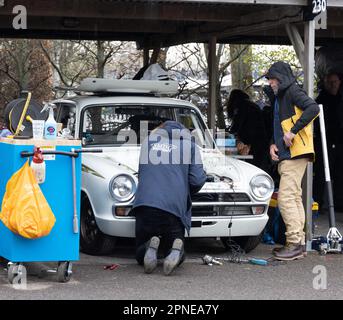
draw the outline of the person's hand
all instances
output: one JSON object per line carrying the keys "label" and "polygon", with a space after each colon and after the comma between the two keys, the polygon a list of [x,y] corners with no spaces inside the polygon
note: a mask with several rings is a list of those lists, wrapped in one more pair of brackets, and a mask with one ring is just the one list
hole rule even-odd
{"label": "person's hand", "polygon": [[250,151],[250,145],[247,145],[241,142],[238,142],[237,144],[237,148],[238,154],[243,155],[248,155]]}
{"label": "person's hand", "polygon": [[296,135],[291,132],[287,132],[286,134],[285,132],[283,139],[285,143],[286,146],[288,147],[292,146],[293,142],[292,144],[292,141],[294,138],[295,136]]}
{"label": "person's hand", "polygon": [[279,158],[277,152],[278,154],[278,149],[276,145],[274,144],[273,143],[270,147],[270,155],[273,161],[279,161]]}

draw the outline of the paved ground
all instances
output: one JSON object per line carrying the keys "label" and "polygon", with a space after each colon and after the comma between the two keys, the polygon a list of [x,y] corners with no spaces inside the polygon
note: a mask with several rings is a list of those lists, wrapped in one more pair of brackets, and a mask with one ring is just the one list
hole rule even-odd
{"label": "paved ground", "polygon": [[[0,274],[0,285],[1,299],[73,299],[156,300],[160,299],[183,300],[200,300],[265,299],[341,299],[343,295],[343,255],[333,255],[321,256],[314,252],[309,254],[307,258],[293,262],[267,266],[260,266],[226,263],[222,266],[211,266],[203,265],[201,258],[205,254],[224,257],[226,254],[220,242],[211,239],[201,240],[188,240],[186,247],[189,256],[181,268],[169,277],[164,276],[160,266],[154,274],[148,275],[144,274],[142,268],[135,263],[134,256],[134,248],[132,242],[122,244],[116,253],[107,257],[94,257],[81,254],[81,260],[74,264],[74,273],[71,281],[65,284],[57,283],[53,274],[39,278],[35,275],[38,269],[50,267],[52,265],[28,265],[29,276],[27,290],[17,290],[8,284],[5,263],[1,263]],[[318,275],[313,272],[316,265],[320,272],[327,270],[327,289],[317,290],[313,288],[313,282]],[[250,255],[266,258],[270,257],[272,246],[260,244]],[[317,230],[318,234],[327,230],[326,217],[322,217]],[[103,269],[104,265],[113,263],[120,264],[118,269],[111,271]],[[338,228],[343,231],[343,213],[338,218]],[[321,283],[325,286],[325,279]]]}

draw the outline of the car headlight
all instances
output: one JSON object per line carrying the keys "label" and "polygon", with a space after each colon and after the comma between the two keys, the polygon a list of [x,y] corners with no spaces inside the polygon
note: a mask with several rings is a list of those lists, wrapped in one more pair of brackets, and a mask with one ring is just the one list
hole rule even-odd
{"label": "car headlight", "polygon": [[112,179],[109,186],[110,192],[112,196],[116,201],[120,202],[124,202],[130,200],[134,195],[136,191],[137,187],[137,185],[133,177],[129,175],[124,174],[120,174],[112,178]]}
{"label": "car headlight", "polygon": [[274,190],[274,183],[272,179],[268,176],[264,175],[257,175],[252,178],[250,182],[250,185],[253,196],[258,200],[265,200],[269,198],[272,194]]}

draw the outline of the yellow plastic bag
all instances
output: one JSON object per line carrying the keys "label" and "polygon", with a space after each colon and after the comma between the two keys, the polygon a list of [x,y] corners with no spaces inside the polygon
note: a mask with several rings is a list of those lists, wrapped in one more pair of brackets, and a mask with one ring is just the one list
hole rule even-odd
{"label": "yellow plastic bag", "polygon": [[27,161],[25,165],[11,177],[7,184],[5,193],[2,204],[2,210],[0,214],[0,218],[5,225],[13,232],[29,239],[33,239],[43,237],[49,234],[55,223],[56,219],[37,182],[28,161]]}

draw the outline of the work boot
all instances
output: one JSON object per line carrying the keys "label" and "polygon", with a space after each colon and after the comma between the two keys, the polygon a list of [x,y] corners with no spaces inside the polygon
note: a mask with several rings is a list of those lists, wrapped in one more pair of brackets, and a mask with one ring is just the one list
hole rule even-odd
{"label": "work boot", "polygon": [[164,261],[164,265],[163,267],[165,276],[166,275],[170,275],[175,268],[180,264],[182,256],[183,248],[183,241],[180,239],[175,239],[172,246],[171,251]]}
{"label": "work boot", "polygon": [[160,242],[160,240],[157,236],[153,236],[150,240],[148,248],[146,251],[144,258],[144,272],[148,274],[152,273],[155,269],[157,265],[157,253]]}
{"label": "work boot", "polygon": [[280,250],[273,251],[274,258],[277,260],[281,260],[290,261],[298,259],[304,257],[302,245],[298,244],[289,243],[284,246],[285,247],[278,249]]}
{"label": "work boot", "polygon": [[[284,248],[285,247],[277,247],[272,249],[272,254],[275,255],[275,253],[279,252],[280,250]],[[306,257],[307,255],[306,245],[301,245],[303,253],[303,256]]]}
{"label": "work boot", "polygon": [[272,253],[273,255],[278,252],[285,247],[283,246],[281,247],[276,247],[272,249]]}

